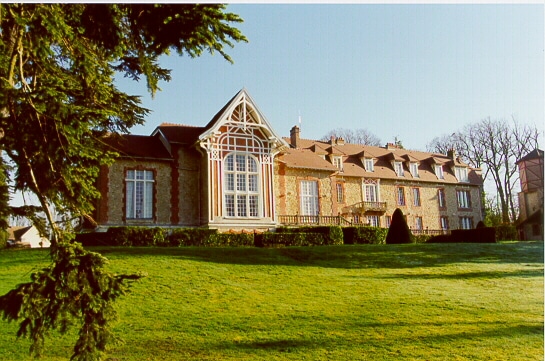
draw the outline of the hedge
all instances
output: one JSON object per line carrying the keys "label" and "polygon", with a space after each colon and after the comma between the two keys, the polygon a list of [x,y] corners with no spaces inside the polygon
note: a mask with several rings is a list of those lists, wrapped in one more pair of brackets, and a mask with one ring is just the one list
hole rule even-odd
{"label": "hedge", "polygon": [[342,229],[344,241],[344,244],[384,244],[388,230],[387,228],[374,227],[366,226],[351,226],[347,227],[343,227]]}
{"label": "hedge", "polygon": [[343,232],[341,226],[303,226],[301,227],[279,227],[276,229],[276,233],[314,233],[321,234],[323,238],[323,245],[341,245],[344,243],[343,238]]}
{"label": "hedge", "polygon": [[260,234],[255,234],[254,241],[255,239],[255,246],[260,247],[294,246],[306,246],[325,245],[325,240],[323,234],[309,232],[305,233],[301,232],[279,232],[277,233],[268,232]]}
{"label": "hedge", "polygon": [[210,229],[188,228],[177,228],[172,231],[168,238],[170,246],[205,246],[209,244],[215,242],[209,242],[208,239],[213,235],[217,234],[219,232],[215,229]]}
{"label": "hedge", "polygon": [[484,227],[484,228],[452,230],[450,235],[442,235],[433,237],[428,240],[428,243],[496,243],[495,228],[491,227]]}
{"label": "hedge", "polygon": [[501,225],[495,226],[496,234],[496,241],[513,240],[517,240],[518,238],[518,233],[516,228],[514,225],[510,225],[506,224],[507,225]]}

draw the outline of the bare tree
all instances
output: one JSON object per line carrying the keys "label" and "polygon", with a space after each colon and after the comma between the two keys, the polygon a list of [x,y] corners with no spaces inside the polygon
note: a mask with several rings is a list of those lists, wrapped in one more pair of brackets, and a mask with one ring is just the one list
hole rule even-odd
{"label": "bare tree", "polygon": [[330,131],[323,136],[320,140],[327,141],[333,137],[339,138],[343,138],[345,142],[353,144],[358,144],[376,146],[381,146],[381,140],[375,135],[366,129],[353,129],[337,128]]}
{"label": "bare tree", "polygon": [[525,124],[520,124],[514,117],[509,121],[505,119],[495,120],[487,118],[473,124],[468,124],[460,131],[452,134],[434,138],[427,146],[428,150],[443,153],[450,148],[456,149],[459,155],[473,167],[482,168],[485,179],[492,179],[496,187],[503,222],[508,223],[515,220],[517,216],[516,195],[515,190],[519,181],[517,167],[515,162],[534,149],[538,148],[538,140],[540,133],[536,127]]}

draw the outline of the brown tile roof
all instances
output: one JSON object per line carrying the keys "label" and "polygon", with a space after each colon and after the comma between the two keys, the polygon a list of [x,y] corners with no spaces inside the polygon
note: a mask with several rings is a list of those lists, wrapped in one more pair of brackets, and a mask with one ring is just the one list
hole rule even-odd
{"label": "brown tile roof", "polygon": [[[314,169],[334,172],[338,169],[327,160],[323,159],[323,155],[332,154],[343,156],[343,170],[339,174],[351,177],[409,180],[413,179],[426,182],[449,183],[459,183],[451,169],[451,165],[466,165],[458,161],[454,161],[445,155],[441,154],[401,149],[388,149],[380,147],[346,143],[346,144],[333,146],[328,142],[304,139],[300,139],[300,149],[290,149],[278,157],[279,161],[284,162],[288,167]],[[470,184],[482,184],[482,179],[479,171],[469,168],[468,175]],[[398,177],[393,168],[392,163],[393,159],[403,162],[404,176]],[[366,171],[362,162],[363,157],[374,159],[374,168],[373,172]],[[434,164],[444,165],[444,179],[438,179],[433,168]],[[409,172],[408,162],[418,162],[418,178]],[[283,138],[289,143],[291,139]]]}
{"label": "brown tile roof", "polygon": [[104,142],[114,151],[120,154],[121,157],[153,159],[172,159],[171,155],[165,146],[157,136],[129,135],[131,134],[117,135],[111,134],[104,138]]}

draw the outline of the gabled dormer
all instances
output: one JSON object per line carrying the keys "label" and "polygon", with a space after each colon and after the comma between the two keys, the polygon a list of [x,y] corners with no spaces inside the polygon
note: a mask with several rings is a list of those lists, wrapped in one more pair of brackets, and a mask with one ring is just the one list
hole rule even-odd
{"label": "gabled dormer", "polygon": [[366,172],[374,172],[374,167],[376,159],[373,155],[368,152],[364,151],[361,151],[361,152],[357,154],[357,156],[361,162],[362,165]]}
{"label": "gabled dormer", "polygon": [[396,152],[392,152],[387,154],[387,158],[390,162],[392,168],[398,177],[403,177],[405,176],[404,171],[404,164],[405,159],[398,154],[394,153]]}
{"label": "gabled dormer", "polygon": [[336,146],[331,146],[326,149],[328,154],[328,157],[331,163],[338,169],[342,172],[343,170],[343,157],[344,153]]}
{"label": "gabled dormer", "polygon": [[411,174],[413,178],[419,178],[419,165],[420,163],[418,159],[409,154],[406,154],[402,157],[405,159],[405,163]]}
{"label": "gabled dormer", "polygon": [[448,165],[458,181],[459,182],[469,182],[468,174],[469,172],[469,166],[461,161],[461,158],[457,156],[456,152],[453,148],[447,151],[447,155],[450,159]]}
{"label": "gabled dormer", "polygon": [[444,175],[444,170],[443,166],[444,164],[443,160],[433,156],[432,156],[427,159],[427,161],[430,165],[432,169],[437,178],[437,179],[442,180],[445,178]]}

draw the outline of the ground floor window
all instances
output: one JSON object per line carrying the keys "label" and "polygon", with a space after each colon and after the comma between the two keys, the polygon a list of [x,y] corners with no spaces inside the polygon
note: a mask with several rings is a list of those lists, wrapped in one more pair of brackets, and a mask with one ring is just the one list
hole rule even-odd
{"label": "ground floor window", "polygon": [[391,223],[391,216],[386,216],[385,219],[385,227],[388,228],[390,227]]}
{"label": "ground floor window", "polygon": [[471,217],[460,217],[460,229],[472,229],[473,227],[473,221]]}
{"label": "ground floor window", "polygon": [[225,158],[224,167],[225,180],[224,187],[225,214],[229,217],[259,217],[259,173],[256,159],[252,156],[247,154],[230,154]]}
{"label": "ground floor window", "polygon": [[440,225],[442,230],[448,230],[449,226],[448,225],[448,217],[446,217],[442,216],[441,218],[440,216]]}
{"label": "ground floor window", "polygon": [[375,215],[371,215],[366,217],[367,223],[370,226],[375,227],[379,227],[380,225],[380,223],[379,216]]}
{"label": "ground floor window", "polygon": [[154,173],[150,170],[128,170],[126,173],[125,184],[126,182],[126,215],[127,219],[153,219],[153,201]]}
{"label": "ground floor window", "polygon": [[415,229],[418,230],[422,230],[423,228],[423,221],[422,217],[418,216],[416,217],[415,218]]}
{"label": "ground floor window", "polygon": [[300,181],[300,197],[301,215],[308,216],[314,216],[319,215],[318,181]]}

